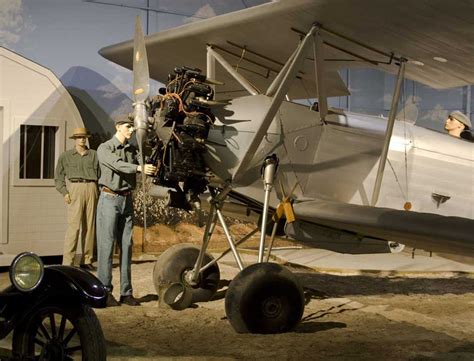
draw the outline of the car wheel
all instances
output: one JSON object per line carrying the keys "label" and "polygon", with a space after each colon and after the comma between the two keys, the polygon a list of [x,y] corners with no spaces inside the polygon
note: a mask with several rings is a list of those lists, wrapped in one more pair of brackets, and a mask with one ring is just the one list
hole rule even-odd
{"label": "car wheel", "polygon": [[14,330],[12,347],[14,356],[20,359],[59,360],[67,360],[78,359],[94,361],[106,361],[106,347],[105,340],[99,320],[93,310],[87,305],[44,305],[35,310],[31,316]]}

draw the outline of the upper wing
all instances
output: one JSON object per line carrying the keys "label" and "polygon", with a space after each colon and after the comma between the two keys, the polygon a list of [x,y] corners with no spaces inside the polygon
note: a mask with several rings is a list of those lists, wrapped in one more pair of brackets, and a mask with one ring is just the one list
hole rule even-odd
{"label": "upper wing", "polygon": [[[382,69],[393,72],[397,67],[393,64],[380,64],[390,61],[390,53],[407,58],[406,77],[436,88],[446,88],[474,83],[474,70],[472,63],[474,56],[474,2],[469,0],[459,0],[453,3],[445,0],[358,0],[282,0],[188,24],[151,35],[146,38],[151,77],[164,83],[174,66],[185,65],[206,69],[206,45],[211,44],[252,83],[263,92],[296,47],[302,33],[306,33],[314,22],[319,23],[332,32],[323,31],[328,87],[328,96],[344,95],[348,92],[335,70],[340,68],[375,65],[361,59],[376,61]],[[314,65],[310,54],[290,92],[292,98],[314,97],[318,94],[314,84]],[[132,69],[132,40],[101,49],[100,54],[111,61]],[[217,66],[216,78],[227,83],[218,90],[228,94],[240,95],[241,87],[226,73]],[[356,40],[358,44],[335,34]],[[360,44],[366,45],[377,51],[370,50]],[[413,61],[425,64],[416,66]]]}
{"label": "upper wing", "polygon": [[313,223],[356,233],[362,235],[390,241],[400,242],[409,246],[430,251],[452,253],[468,256],[474,256],[474,220],[468,218],[443,216],[429,213],[413,212],[398,210],[333,202],[324,200],[316,200],[294,204],[294,210],[298,219]]}

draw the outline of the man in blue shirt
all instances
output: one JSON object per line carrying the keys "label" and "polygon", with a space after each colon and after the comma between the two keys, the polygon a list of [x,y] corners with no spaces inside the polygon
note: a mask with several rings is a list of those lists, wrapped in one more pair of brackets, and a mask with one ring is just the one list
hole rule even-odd
{"label": "man in blue shirt", "polygon": [[131,281],[132,237],[132,228],[133,204],[131,192],[136,186],[136,173],[140,172],[150,175],[156,174],[156,166],[149,164],[144,165],[143,169],[138,163],[136,149],[128,143],[133,133],[133,121],[126,117],[115,120],[116,133],[111,139],[101,144],[97,150],[101,173],[99,181],[100,195],[97,210],[97,225],[98,271],[97,276],[109,291],[107,306],[118,306],[119,304],[112,294],[112,265],[114,244],[117,240],[120,251],[120,302],[127,305],[136,306],[140,305],[139,301],[133,297],[133,291]]}

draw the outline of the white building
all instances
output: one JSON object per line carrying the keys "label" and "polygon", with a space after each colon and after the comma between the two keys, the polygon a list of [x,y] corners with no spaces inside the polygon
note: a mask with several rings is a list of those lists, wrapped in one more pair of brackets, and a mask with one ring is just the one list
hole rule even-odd
{"label": "white building", "polygon": [[68,138],[73,128],[84,126],[81,117],[70,95],[55,75],[47,69],[0,46],[0,143],[2,147],[0,159],[1,176],[0,181],[0,266],[8,265],[16,254],[22,251],[33,251],[40,255],[62,255],[64,236],[67,224],[66,209],[63,198],[56,190],[54,184],[54,168],[59,156],[64,150],[72,147],[74,142]]}

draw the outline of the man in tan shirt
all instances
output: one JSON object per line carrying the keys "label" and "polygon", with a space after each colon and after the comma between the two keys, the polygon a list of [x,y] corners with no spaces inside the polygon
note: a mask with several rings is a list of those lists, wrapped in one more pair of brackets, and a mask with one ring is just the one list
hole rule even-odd
{"label": "man in tan shirt", "polygon": [[[88,148],[87,143],[87,139],[90,135],[85,128],[75,128],[70,138],[75,140],[75,144],[74,148],[66,151],[60,155],[56,169],[55,180],[56,188],[63,196],[68,209],[68,225],[65,238],[63,261],[63,265],[73,265],[80,231],[81,231],[81,244],[83,252],[80,264],[81,268],[92,270],[94,269],[92,265],[93,257],[95,234],[95,219],[98,194],[97,181],[99,177],[99,165],[96,151]],[[67,177],[68,183],[65,182]]]}

